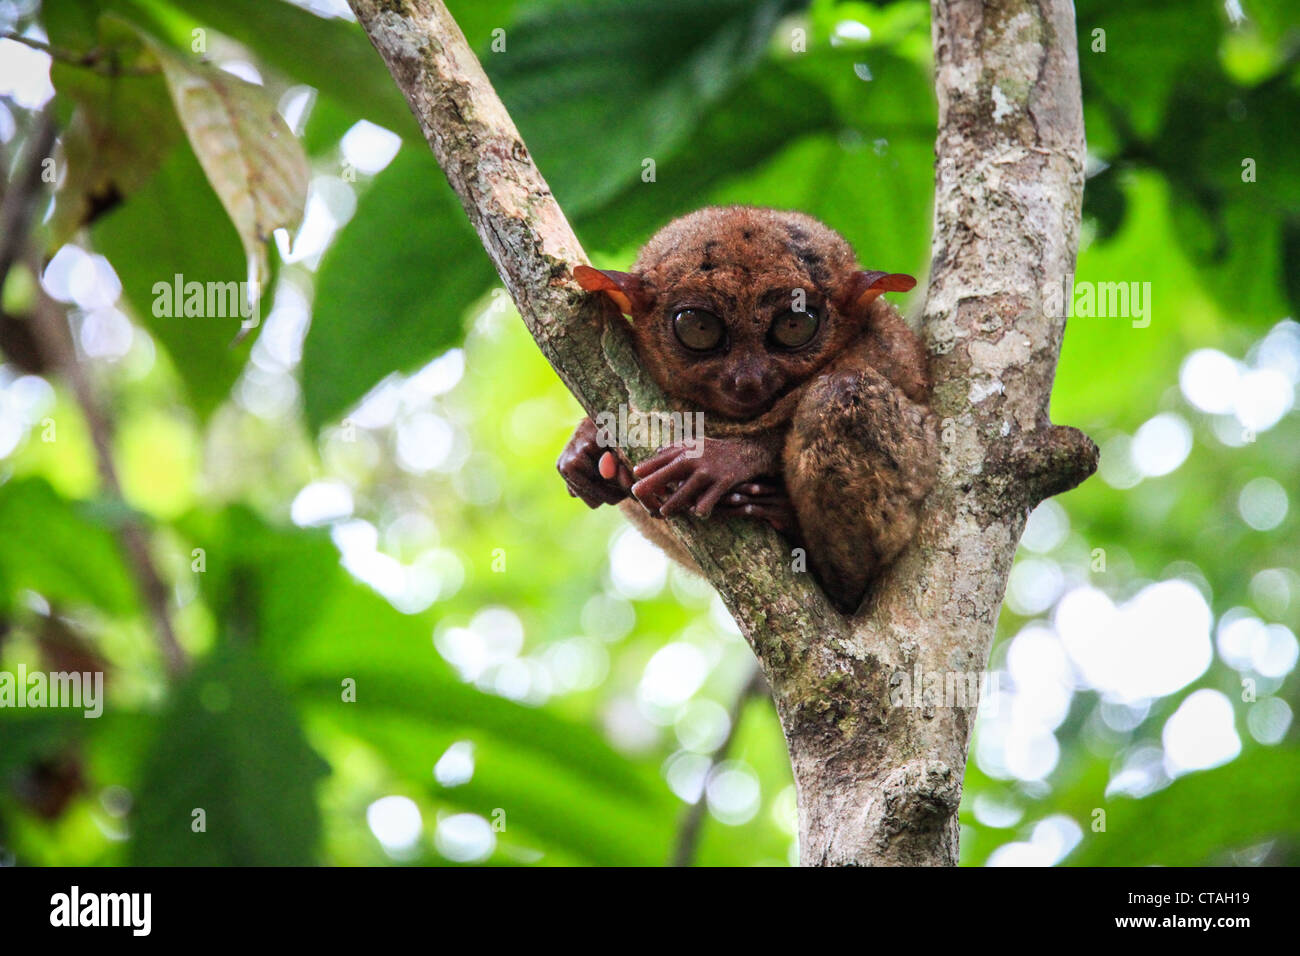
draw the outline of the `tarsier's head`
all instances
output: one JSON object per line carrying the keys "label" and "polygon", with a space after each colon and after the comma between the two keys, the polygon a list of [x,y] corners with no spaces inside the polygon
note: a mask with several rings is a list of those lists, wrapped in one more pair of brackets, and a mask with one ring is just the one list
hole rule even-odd
{"label": "tarsier's head", "polygon": [[666,394],[729,419],[744,420],[762,415],[775,401],[814,374],[864,329],[872,301],[883,292],[910,290],[916,283],[910,276],[858,270],[851,245],[836,232],[806,214],[761,208],[735,206],[705,208],[674,220],[655,234],[641,251],[630,273],[599,271],[583,265],[573,270],[583,289],[605,292],[630,319],[641,360]]}

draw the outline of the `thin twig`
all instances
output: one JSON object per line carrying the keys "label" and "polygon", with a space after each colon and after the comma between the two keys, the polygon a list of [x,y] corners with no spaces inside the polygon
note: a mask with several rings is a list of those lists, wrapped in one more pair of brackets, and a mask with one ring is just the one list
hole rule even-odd
{"label": "thin twig", "polygon": [[707,783],[719,764],[725,760],[737,735],[738,727],[745,707],[749,701],[767,694],[767,684],[758,668],[754,667],[750,676],[737,695],[729,714],[729,727],[725,738],[711,755],[712,764],[707,774],[699,797],[688,809],[682,819],[671,863],[672,867],[686,867],[692,865],[696,852],[707,805],[706,793]]}
{"label": "thin twig", "polygon": [[88,69],[105,76],[146,76],[160,74],[160,68],[156,66],[123,66],[118,63],[117,51],[111,48],[94,47],[84,51],[75,51],[57,47],[11,30],[0,31],[0,38],[14,41],[49,55],[53,60],[70,65]]}

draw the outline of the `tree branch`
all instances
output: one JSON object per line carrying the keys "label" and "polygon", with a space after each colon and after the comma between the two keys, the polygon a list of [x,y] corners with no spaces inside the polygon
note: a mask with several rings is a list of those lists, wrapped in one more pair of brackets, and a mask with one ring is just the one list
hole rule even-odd
{"label": "tree branch", "polygon": [[[1073,486],[1095,469],[1095,446],[1077,431],[1051,426],[1046,413],[1065,320],[1044,314],[1043,289],[1073,269],[1082,193],[1084,148],[1073,8],[1069,0],[931,0],[939,116],[933,257],[922,321],[944,436],[940,480],[927,502],[917,540],[876,585],[868,603],[851,619],[835,613],[808,575],[793,573],[776,534],[731,522],[675,520],[670,524],[721,596],[753,648],[772,691],[790,752],[799,801],[801,861],[807,864],[954,864],[958,854],[956,814],[978,695],[952,697],[945,690],[985,669],[1005,585],[1028,508],[1045,496]],[[576,288],[570,270],[586,257],[458,27],[439,0],[348,0],[392,73],[541,350],[588,412],[670,407],[641,372],[622,322]],[[940,693],[933,699],[921,691],[937,676]]]}
{"label": "tree branch", "polygon": [[[624,323],[603,299],[584,293],[572,278],[572,267],[589,261],[458,25],[440,0],[349,0],[351,7],[402,90],[430,146],[541,351],[589,414],[616,410],[621,403],[646,412],[670,409],[670,404],[639,367]],[[792,572],[786,547],[772,530],[737,522],[707,522],[683,517],[669,522],[752,641],[765,644],[784,657],[800,656],[825,639],[826,632],[842,627],[842,621],[807,575]],[[626,452],[637,461],[654,450],[629,448]],[[768,621],[783,622],[779,636]],[[759,654],[767,670],[772,654]]]}

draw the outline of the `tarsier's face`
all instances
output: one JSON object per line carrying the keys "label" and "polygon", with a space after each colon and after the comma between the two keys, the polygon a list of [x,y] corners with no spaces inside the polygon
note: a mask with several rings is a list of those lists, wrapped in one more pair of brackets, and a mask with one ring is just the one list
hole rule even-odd
{"label": "tarsier's face", "polygon": [[630,274],[603,273],[618,278],[642,362],[667,394],[728,419],[747,420],[763,414],[774,402],[817,372],[861,330],[862,313],[854,307],[854,292],[860,282],[851,247],[840,235],[804,214],[746,207],[707,208],[673,221],[653,237],[642,250]]}
{"label": "tarsier's face", "polygon": [[647,363],[666,392],[727,418],[746,419],[761,415],[775,400],[806,379],[825,363],[837,344],[836,327],[843,324],[823,290],[813,285],[808,276],[784,263],[770,263],[763,271],[728,264],[681,280],[656,291],[654,308],[633,323],[642,356],[652,353],[666,361]]}

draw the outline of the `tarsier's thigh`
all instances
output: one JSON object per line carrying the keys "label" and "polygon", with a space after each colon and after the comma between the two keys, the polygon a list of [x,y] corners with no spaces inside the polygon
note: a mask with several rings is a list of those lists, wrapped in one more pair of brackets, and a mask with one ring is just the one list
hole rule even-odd
{"label": "tarsier's thigh", "polygon": [[796,510],[810,565],[826,593],[845,610],[857,607],[873,577],[905,547],[916,532],[918,507],[933,483],[937,457],[937,443],[930,411],[911,401],[889,381],[856,357],[848,357],[814,382],[802,398],[791,427],[784,454],[785,481]]}

